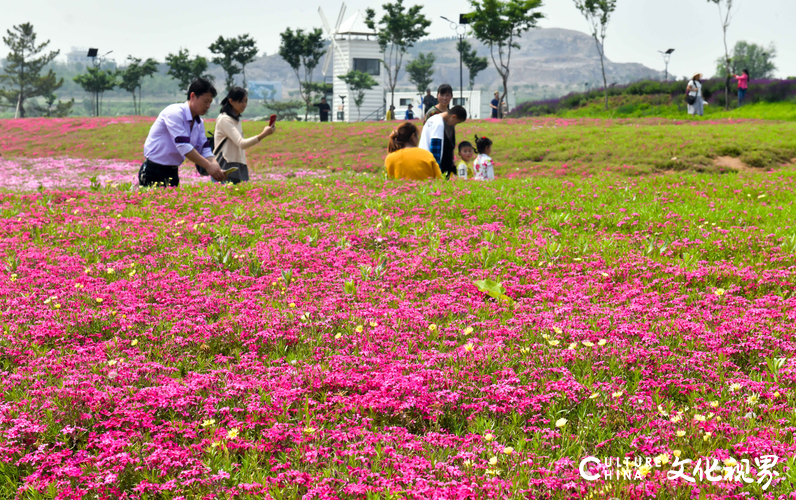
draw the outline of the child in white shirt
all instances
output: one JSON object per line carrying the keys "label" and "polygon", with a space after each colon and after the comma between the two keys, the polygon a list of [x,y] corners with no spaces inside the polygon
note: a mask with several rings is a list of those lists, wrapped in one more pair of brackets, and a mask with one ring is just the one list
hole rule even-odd
{"label": "child in white shirt", "polygon": [[492,151],[492,141],[486,137],[480,137],[475,136],[476,147],[478,154],[473,166],[475,172],[474,179],[477,180],[494,180],[494,164],[490,156]]}

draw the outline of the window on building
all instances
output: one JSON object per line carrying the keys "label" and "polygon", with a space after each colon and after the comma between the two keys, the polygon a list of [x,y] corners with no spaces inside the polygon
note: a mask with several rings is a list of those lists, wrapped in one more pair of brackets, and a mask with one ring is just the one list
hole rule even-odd
{"label": "window on building", "polygon": [[411,98],[407,99],[402,99],[404,98],[400,99],[399,105],[403,107],[407,106],[413,103]]}
{"label": "window on building", "polygon": [[466,106],[468,101],[468,98],[455,98],[452,100],[454,106],[458,105],[462,106]]}
{"label": "window on building", "polygon": [[354,70],[360,71],[368,74],[374,76],[380,76],[380,71],[381,61],[377,59],[362,59],[354,58]]}

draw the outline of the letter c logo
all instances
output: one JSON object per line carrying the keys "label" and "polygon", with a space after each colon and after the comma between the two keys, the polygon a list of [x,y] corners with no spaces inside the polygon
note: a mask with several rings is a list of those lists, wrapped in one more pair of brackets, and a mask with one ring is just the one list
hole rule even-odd
{"label": "letter c logo", "polygon": [[583,458],[580,463],[579,470],[581,477],[589,481],[594,481],[600,478],[599,474],[593,474],[589,472],[586,468],[586,464],[593,463],[599,465],[601,461],[595,457],[591,456]]}

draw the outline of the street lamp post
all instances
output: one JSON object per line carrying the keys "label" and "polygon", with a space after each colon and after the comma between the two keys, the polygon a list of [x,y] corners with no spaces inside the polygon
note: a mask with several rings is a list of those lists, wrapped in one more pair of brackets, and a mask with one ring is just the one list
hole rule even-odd
{"label": "street lamp post", "polygon": [[671,56],[675,49],[669,49],[666,51],[657,51],[662,54],[665,62],[665,81],[668,81],[668,66]]}
{"label": "street lamp post", "polygon": [[462,14],[458,23],[454,22],[443,16],[440,16],[442,19],[448,21],[450,24],[451,29],[455,30],[459,39],[459,46],[457,47],[460,57],[460,105],[464,105],[463,92],[463,65],[462,48],[464,36],[467,30],[466,26],[469,22],[465,15]]}
{"label": "street lamp post", "polygon": [[[94,48],[89,48],[87,55],[87,58],[92,58],[94,67],[98,69],[101,68],[101,64],[105,61],[105,56],[106,56],[114,51],[110,51],[98,57],[98,49]],[[95,111],[97,117],[100,113],[99,108],[99,92],[95,92]]]}

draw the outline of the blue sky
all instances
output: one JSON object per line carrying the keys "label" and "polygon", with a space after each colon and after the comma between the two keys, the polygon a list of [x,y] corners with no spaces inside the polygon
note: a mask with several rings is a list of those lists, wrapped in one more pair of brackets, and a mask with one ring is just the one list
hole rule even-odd
{"label": "blue sky", "polygon": [[[104,52],[110,49],[118,62],[129,54],[163,60],[164,56],[183,47],[194,53],[208,55],[207,46],[220,35],[227,36],[249,33],[257,40],[260,50],[272,54],[278,49],[279,34],[285,27],[302,28],[320,27],[321,23],[317,10],[320,5],[332,23],[342,5],[339,0],[295,0],[291,2],[244,0],[225,2],[206,0],[175,1],[171,0],[72,0],[68,2],[47,0],[29,0],[5,5],[0,28],[4,31],[17,23],[32,22],[41,39],[50,39],[52,47],[67,51],[73,46],[97,46]],[[608,31],[606,50],[608,58],[617,62],[638,62],[662,71],[663,63],[658,50],[675,49],[669,71],[680,77],[699,71],[711,75],[715,72],[715,59],[724,52],[717,5],[704,0],[618,0],[618,6]],[[796,0],[735,0],[736,13],[727,38],[731,47],[738,39],[765,45],[775,42],[778,52],[778,76],[796,76],[796,38],[793,34],[793,23],[796,19]],[[575,8],[573,0],[547,0],[542,10],[548,16],[540,25],[587,31],[588,25]],[[469,10],[467,0],[429,1],[423,11],[433,22],[429,32],[431,37],[449,36],[452,31],[440,15],[450,17]],[[373,7],[378,10],[384,1],[353,0],[348,2],[348,16],[358,9]],[[404,4],[413,5],[414,0],[406,0]]]}

